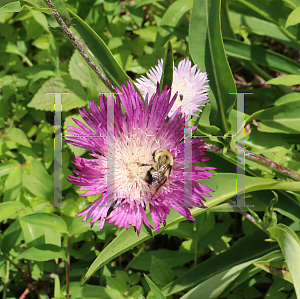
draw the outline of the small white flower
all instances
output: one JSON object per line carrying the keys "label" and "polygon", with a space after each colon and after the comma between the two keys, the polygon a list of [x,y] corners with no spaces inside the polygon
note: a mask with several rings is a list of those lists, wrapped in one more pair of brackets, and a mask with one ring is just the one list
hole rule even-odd
{"label": "small white flower", "polygon": [[[198,108],[205,105],[205,103],[209,102],[208,95],[209,86],[205,83],[210,82],[207,78],[207,73],[200,72],[200,68],[197,72],[197,64],[191,67],[191,61],[187,59],[179,62],[178,68],[173,67],[173,78],[171,96],[172,98],[177,91],[178,95],[174,104],[168,116],[170,117],[181,105],[181,110],[187,115],[191,114],[192,115],[198,117],[198,115],[194,113],[198,111],[202,112],[202,110]],[[147,77],[143,76],[136,80],[137,81],[136,85],[139,89],[144,97],[148,94],[150,98],[156,91],[157,83],[159,83],[161,79],[163,71],[163,59],[160,59],[155,67],[150,68],[149,72],[146,73]]]}

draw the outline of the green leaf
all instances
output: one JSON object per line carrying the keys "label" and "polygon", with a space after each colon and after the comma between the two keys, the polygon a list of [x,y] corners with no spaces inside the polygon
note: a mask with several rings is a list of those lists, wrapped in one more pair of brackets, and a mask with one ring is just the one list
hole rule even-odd
{"label": "green leaf", "polygon": [[53,180],[51,180],[50,176],[45,168],[42,163],[36,160],[33,160],[29,168],[30,174],[31,175],[25,174],[23,174],[23,186],[35,195],[46,200],[51,201],[53,200],[53,193],[54,191]]}
{"label": "green leaf", "polygon": [[12,159],[6,162],[1,163],[0,166],[0,179],[3,176],[8,175],[13,169],[21,167],[20,166],[20,165],[18,161]]}
{"label": "green leaf", "polygon": [[78,15],[69,10],[70,15],[73,17],[72,22],[73,26],[71,28],[72,32],[76,31],[79,35],[84,43],[88,48],[95,58],[100,65],[104,73],[110,82],[116,87],[121,88],[121,84],[126,84],[126,81],[131,80],[117,62],[110,51],[107,46],[103,41],[90,26],[83,21]]}
{"label": "green leaf", "polygon": [[166,299],[165,297],[160,290],[150,279],[145,273],[144,276],[149,286],[154,294],[155,298],[158,299]]}
{"label": "green leaf", "polygon": [[300,23],[300,7],[298,7],[294,9],[288,17],[286,21],[285,28],[287,28],[287,27],[296,25]]}
{"label": "green leaf", "polygon": [[103,2],[103,6],[106,13],[107,18],[109,22],[110,23],[115,15],[119,14],[121,7],[121,6],[118,0],[104,0]]}
{"label": "green leaf", "polygon": [[222,39],[220,27],[220,0],[215,1],[209,0],[195,0],[192,12],[190,27],[190,33],[189,38],[191,55],[194,61],[202,71],[208,73],[209,84],[211,89],[209,95],[211,107],[210,124],[220,128],[223,134],[227,133],[231,131],[231,123],[229,117],[230,113],[235,102],[236,96],[228,93],[236,93],[236,88],[230,67],[227,60]]}
{"label": "green leaf", "polygon": [[62,78],[58,77],[53,78],[45,82],[35,95],[27,106],[40,110],[54,111],[54,94],[44,94],[47,93],[65,93],[69,92],[71,94],[62,94],[62,111],[68,111],[72,109],[81,107],[85,105],[86,101],[82,100],[87,96],[79,81],[66,77]]}
{"label": "green leaf", "polygon": [[44,245],[39,245],[35,247],[30,248],[18,256],[18,259],[26,259],[36,261],[48,261],[53,259],[60,258],[64,259],[66,258],[65,253],[65,251],[58,246],[51,244],[42,244]]}
{"label": "green leaf", "polygon": [[48,213],[34,213],[36,214],[31,214],[23,217],[19,219],[27,223],[28,223],[45,227],[50,229],[57,233],[68,233],[66,222],[60,217],[56,215]]}
{"label": "green leaf", "polygon": [[7,178],[5,184],[4,196],[3,200],[6,201],[12,201],[16,199],[19,195],[21,190],[22,184],[22,174],[21,167],[16,168],[12,169]]}
{"label": "green leaf", "polygon": [[182,266],[188,262],[194,259],[194,254],[189,252],[185,252],[169,250],[165,249],[158,249],[160,250],[150,251],[144,252],[135,258],[130,266],[132,269],[136,269],[142,271],[148,271],[150,270],[151,262],[151,257],[155,257],[155,258],[160,260],[161,261],[169,267],[176,268],[174,267]]}
{"label": "green leaf", "polygon": [[275,275],[284,279],[290,282],[290,283],[294,283],[293,282],[290,272],[287,267],[287,263],[283,261],[256,261],[258,262],[254,262],[254,265],[273,275]]}
{"label": "green leaf", "polygon": [[44,8],[37,6],[30,2],[25,0],[22,0],[34,6],[23,5],[22,7],[20,1],[16,1],[9,3],[4,6],[3,5],[0,9],[0,14],[8,13],[13,12],[19,12],[25,8],[25,9],[30,10],[34,10],[49,14],[52,14],[52,9],[48,8]]}
{"label": "green leaf", "polygon": [[0,204],[0,222],[2,222],[7,219],[16,214],[17,211],[22,209],[24,208],[24,204],[20,202],[13,201],[11,202],[5,202]]}
{"label": "green leaf", "polygon": [[286,261],[293,280],[295,289],[297,297],[300,297],[300,287],[299,283],[300,279],[300,243],[299,239],[295,233],[292,229],[283,224],[280,224],[276,227],[268,228],[271,237],[277,240],[280,246]]}
{"label": "green leaf", "polygon": [[71,19],[67,9],[66,8],[62,0],[52,0],[52,3],[55,8],[68,26],[69,27],[71,23]]}
{"label": "green leaf", "polygon": [[231,247],[226,251],[212,257],[193,268],[177,279],[162,289],[163,294],[167,296],[181,291],[185,289],[189,288],[222,272],[230,269],[242,263],[249,262],[264,255],[272,250],[277,249],[278,245],[274,243],[263,241],[267,235],[261,231],[256,231],[255,233],[242,239]]}
{"label": "green leaf", "polygon": [[201,292],[201,298],[208,298],[210,299],[219,298],[220,294],[241,274],[243,270],[253,263],[254,260],[250,260],[250,261],[240,264],[222,272],[210,278],[199,284],[180,298],[185,299],[198,299]]}
{"label": "green leaf", "polygon": [[300,107],[300,100],[296,101],[288,102],[284,104],[258,111],[253,114],[247,119],[245,123],[248,123],[253,120],[260,120],[259,125],[258,125],[261,132],[277,133],[294,134],[299,134],[300,128],[300,116],[298,110]]}
{"label": "green leaf", "polygon": [[10,138],[13,141],[17,143],[26,147],[30,147],[31,149],[31,144],[28,139],[25,133],[20,129],[16,128],[11,128],[6,135],[6,137]]}
{"label": "green leaf", "polygon": [[284,73],[291,74],[300,74],[300,64],[289,58],[285,56],[270,50],[267,50],[259,46],[253,45],[249,45],[245,43],[235,39],[224,38],[224,44],[227,55],[233,57],[245,60],[246,61],[250,61],[259,65],[267,67]]}
{"label": "green leaf", "polygon": [[[128,230],[123,229],[123,231],[99,254],[90,267],[82,280],[82,284],[99,269],[107,263],[125,252],[149,239],[163,231],[167,228],[171,227],[176,224],[187,219],[178,214],[175,210],[172,209],[166,220],[166,226],[162,226],[159,233],[153,230],[151,235],[142,230],[141,230],[139,238],[131,225]],[[214,206],[236,195],[236,185],[237,175],[233,173],[227,174],[223,174],[219,173],[218,175],[207,180],[200,180],[198,181],[215,190],[212,197],[205,202],[205,205],[209,208]],[[275,180],[255,177],[243,176],[245,180],[245,192],[267,189],[276,189],[300,191],[300,182],[279,182]],[[208,209],[194,208],[191,211],[193,217],[206,212]]]}
{"label": "green leaf", "polygon": [[165,46],[166,42],[171,38],[172,34],[164,29],[162,26],[167,26],[176,27],[180,24],[187,13],[191,10],[193,1],[191,0],[178,0],[171,4],[167,9],[163,16],[159,25],[155,42],[155,47],[156,51],[160,50],[161,48]]}
{"label": "green leaf", "polygon": [[267,81],[266,84],[277,85],[286,85],[290,86],[295,85],[299,85],[300,83],[300,75],[288,75],[284,76],[275,78],[272,79]]}
{"label": "green leaf", "polygon": [[164,286],[169,283],[174,279],[174,274],[171,267],[166,263],[159,259],[154,256],[152,256],[150,269],[150,273],[151,277],[156,284],[159,285]]}
{"label": "green leaf", "polygon": [[172,86],[173,78],[173,51],[172,46],[170,40],[167,44],[165,51],[163,66],[163,72],[162,77],[160,83],[160,90],[161,90],[167,85],[169,90]]}

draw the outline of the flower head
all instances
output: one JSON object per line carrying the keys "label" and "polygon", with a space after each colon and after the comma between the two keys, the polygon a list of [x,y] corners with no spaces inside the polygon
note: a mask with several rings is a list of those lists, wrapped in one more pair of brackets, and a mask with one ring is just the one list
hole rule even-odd
{"label": "flower head", "polygon": [[[170,117],[180,106],[186,115],[192,114],[190,115],[199,116],[194,113],[198,111],[202,112],[202,110],[198,108],[205,105],[205,103],[209,102],[208,95],[209,86],[205,84],[209,81],[207,78],[207,73],[200,72],[200,68],[197,72],[197,64],[191,67],[191,62],[189,59],[180,61],[177,69],[174,65],[173,72],[172,92],[171,95],[173,97],[177,91],[178,93],[176,100],[169,113]],[[147,74],[147,79],[144,75],[135,81],[137,81],[136,85],[139,89],[144,97],[148,94],[150,98],[156,91],[157,84],[161,79],[163,71],[163,59],[158,60],[158,65],[151,68]]]}
{"label": "flower head", "polygon": [[[68,132],[73,135],[66,141],[76,146],[91,150],[92,160],[75,156],[75,165],[79,168],[73,172],[78,176],[70,176],[68,180],[72,183],[83,186],[78,190],[87,190],[81,197],[104,193],[77,216],[85,215],[83,222],[92,216],[91,225],[100,219],[100,229],[102,229],[105,221],[127,229],[131,223],[139,234],[143,222],[151,229],[152,227],[144,211],[149,210],[155,229],[159,231],[160,222],[165,225],[167,216],[172,207],[187,219],[194,220],[188,208],[194,206],[205,208],[203,196],[211,196],[208,192],[214,191],[194,180],[206,179],[213,174],[207,171],[214,168],[192,166],[192,196],[187,208],[184,204],[184,118],[180,118],[180,108],[166,122],[166,118],[176,99],[177,94],[170,101],[171,91],[164,88],[160,94],[158,86],[156,94],[149,99],[147,95],[144,102],[134,88],[132,83],[128,81],[128,88],[122,85],[122,93],[119,89],[114,106],[114,117],[112,121],[114,136],[108,136],[109,120],[107,110],[108,103],[104,95],[100,95],[100,110],[93,100],[90,104],[91,115],[84,107],[79,111],[86,124],[74,120],[80,128],[69,127]],[[159,188],[145,179],[154,163],[153,157],[165,149],[173,156],[172,168],[166,181]],[[192,163],[202,162],[210,159],[205,157],[204,141],[197,139],[191,139]],[[113,177],[109,179],[108,170],[108,156],[114,153],[114,169]],[[113,206],[108,205],[108,192],[111,180],[114,189]],[[121,102],[125,110],[124,115],[121,108]],[[109,144],[108,140],[113,140],[113,144]]]}

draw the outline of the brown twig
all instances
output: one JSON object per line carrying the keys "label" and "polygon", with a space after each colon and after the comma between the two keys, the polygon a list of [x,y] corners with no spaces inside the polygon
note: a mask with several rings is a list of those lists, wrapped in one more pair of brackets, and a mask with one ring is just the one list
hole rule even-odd
{"label": "brown twig", "polygon": [[61,17],[53,5],[51,1],[52,0],[45,0],[45,2],[48,6],[50,8],[53,10],[53,14],[59,25],[66,36],[71,42],[91,68],[92,68],[100,79],[111,92],[116,93],[116,89],[115,88],[101,71],[98,66],[94,63],[84,50],[70,31]]}
{"label": "brown twig", "polygon": [[232,207],[233,205],[235,209],[242,215],[256,226],[267,234],[269,233],[263,228],[263,227],[258,224],[252,216],[245,211],[239,207],[235,205],[234,204],[229,198],[227,201]]}
{"label": "brown twig", "polygon": [[[273,161],[262,156],[255,154],[248,150],[242,148],[238,146],[238,150],[237,152],[238,156],[243,157],[245,153],[245,158],[251,161],[253,161],[261,165],[269,167],[272,170],[276,172],[292,179],[296,181],[300,181],[300,174],[293,170]],[[221,154],[223,153],[222,148],[219,147],[211,144],[206,143],[204,146],[208,151],[217,153]],[[228,149],[228,153],[232,154],[236,154],[232,151]]]}

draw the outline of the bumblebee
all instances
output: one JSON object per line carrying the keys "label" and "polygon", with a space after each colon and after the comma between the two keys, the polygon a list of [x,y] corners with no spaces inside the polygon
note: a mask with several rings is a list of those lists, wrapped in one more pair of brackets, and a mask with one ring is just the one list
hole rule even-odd
{"label": "bumblebee", "polygon": [[147,172],[145,177],[145,181],[150,184],[154,186],[158,186],[154,194],[155,195],[161,186],[163,186],[167,180],[171,172],[173,165],[173,156],[166,150],[164,150],[155,155],[155,151],[153,154],[153,158],[154,162],[152,166]]}

